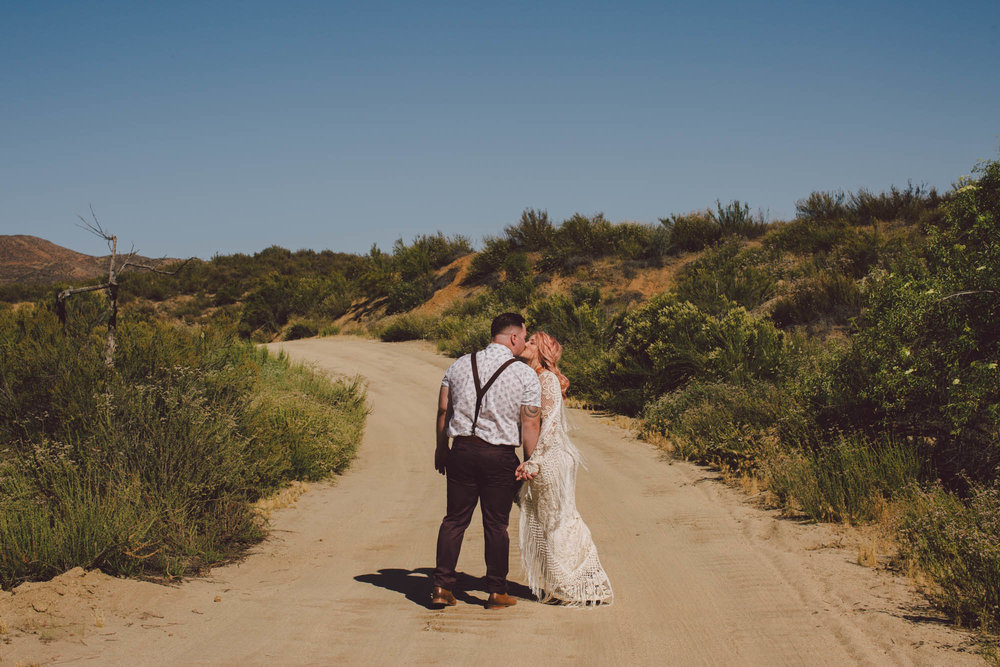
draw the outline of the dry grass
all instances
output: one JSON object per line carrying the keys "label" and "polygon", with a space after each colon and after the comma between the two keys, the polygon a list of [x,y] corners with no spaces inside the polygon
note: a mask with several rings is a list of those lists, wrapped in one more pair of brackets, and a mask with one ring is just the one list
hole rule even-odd
{"label": "dry grass", "polygon": [[298,499],[310,488],[310,484],[306,482],[296,480],[291,482],[285,487],[281,489],[269,496],[262,498],[253,504],[253,510],[260,516],[265,518],[271,514],[274,510],[292,507],[295,507]]}
{"label": "dry grass", "polygon": [[573,286],[583,282],[593,283],[601,288],[602,292],[609,300],[616,301],[635,299],[644,300],[668,290],[674,285],[676,276],[680,270],[700,256],[701,252],[692,252],[668,259],[666,265],[659,267],[648,267],[637,270],[630,270],[620,259],[612,258],[597,260],[588,266],[580,267],[575,274],[566,276],[554,275],[545,285],[542,290],[543,295],[560,294],[569,294]]}
{"label": "dry grass", "polygon": [[865,542],[860,545],[858,549],[858,556],[857,560],[858,564],[867,567],[876,567],[878,564],[878,545],[876,539],[869,542]]}

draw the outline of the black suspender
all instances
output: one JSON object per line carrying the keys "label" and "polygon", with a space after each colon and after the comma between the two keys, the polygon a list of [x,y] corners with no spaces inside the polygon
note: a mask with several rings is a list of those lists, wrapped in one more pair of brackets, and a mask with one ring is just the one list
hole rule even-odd
{"label": "black suspender", "polygon": [[471,361],[474,381],[477,398],[476,401],[474,419],[472,429],[472,435],[475,436],[476,428],[483,399],[486,393],[502,372],[519,360],[515,358],[510,359],[503,363],[490,378],[485,385],[481,385],[475,351],[471,356]]}

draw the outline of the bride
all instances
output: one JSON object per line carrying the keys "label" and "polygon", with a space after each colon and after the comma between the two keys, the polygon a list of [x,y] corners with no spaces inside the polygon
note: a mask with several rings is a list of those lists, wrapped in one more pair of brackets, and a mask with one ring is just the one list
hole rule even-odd
{"label": "bride", "polygon": [[537,332],[529,339],[521,356],[538,374],[542,390],[542,420],[538,444],[529,459],[522,463],[517,472],[518,479],[525,480],[520,492],[520,508],[519,541],[522,564],[531,590],[542,602],[581,606],[612,603],[613,597],[611,584],[601,564],[589,530],[576,508],[575,497],[576,472],[581,462],[580,452],[568,437],[563,398],[570,382],[557,367],[563,348],[549,333]]}

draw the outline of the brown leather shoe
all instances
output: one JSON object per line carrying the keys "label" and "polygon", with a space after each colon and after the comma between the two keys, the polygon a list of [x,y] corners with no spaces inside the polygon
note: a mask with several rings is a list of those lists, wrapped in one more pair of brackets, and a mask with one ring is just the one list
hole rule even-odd
{"label": "brown leather shoe", "polygon": [[457,603],[456,599],[450,591],[441,587],[435,586],[432,594],[431,605],[438,606],[455,606]]}
{"label": "brown leather shoe", "polygon": [[515,605],[517,600],[505,593],[491,593],[486,604],[486,609],[501,609]]}

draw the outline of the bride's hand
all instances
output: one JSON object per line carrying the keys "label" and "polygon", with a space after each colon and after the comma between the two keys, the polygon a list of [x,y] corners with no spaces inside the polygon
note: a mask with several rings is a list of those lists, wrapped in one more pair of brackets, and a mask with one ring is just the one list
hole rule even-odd
{"label": "bride's hand", "polygon": [[526,461],[519,465],[515,472],[515,479],[519,481],[530,481],[536,477],[538,473],[538,466],[532,462]]}

